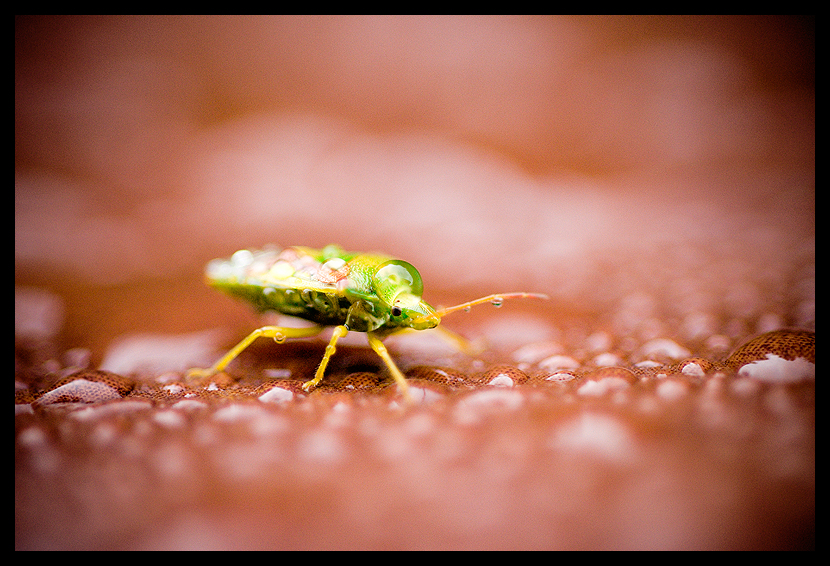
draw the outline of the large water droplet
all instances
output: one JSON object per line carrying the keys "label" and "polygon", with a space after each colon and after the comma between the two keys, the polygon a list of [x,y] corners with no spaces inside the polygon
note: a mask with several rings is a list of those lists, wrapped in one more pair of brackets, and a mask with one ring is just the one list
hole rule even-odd
{"label": "large water droplet", "polygon": [[101,370],[89,370],[76,373],[58,382],[55,387],[41,396],[36,403],[41,406],[56,403],[74,402],[79,403],[93,403],[122,398],[133,389],[133,382],[117,374]]}

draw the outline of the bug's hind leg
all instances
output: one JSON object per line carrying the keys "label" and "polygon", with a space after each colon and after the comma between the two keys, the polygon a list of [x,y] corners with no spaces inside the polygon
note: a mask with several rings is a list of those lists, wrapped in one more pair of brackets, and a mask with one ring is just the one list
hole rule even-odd
{"label": "bug's hind leg", "polygon": [[368,332],[367,336],[369,344],[374,351],[382,358],[397,384],[399,390],[407,403],[411,404],[413,400],[410,393],[408,384],[405,377],[393,361],[386,348],[378,337],[372,332]]}
{"label": "bug's hind leg", "polygon": [[264,326],[253,331],[220,359],[214,365],[207,369],[195,368],[188,370],[187,375],[187,379],[202,378],[209,377],[223,371],[228,364],[232,361],[253,342],[260,337],[272,338],[280,344],[289,338],[300,338],[316,336],[324,329],[318,326],[305,328],[296,328],[272,326]]}

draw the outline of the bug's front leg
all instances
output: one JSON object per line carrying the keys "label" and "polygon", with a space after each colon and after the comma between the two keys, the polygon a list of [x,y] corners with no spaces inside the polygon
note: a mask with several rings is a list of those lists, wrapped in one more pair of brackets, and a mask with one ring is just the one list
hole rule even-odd
{"label": "bug's front leg", "polygon": [[226,354],[212,366],[206,369],[194,368],[187,371],[187,379],[202,378],[209,377],[223,371],[228,364],[232,361],[254,341],[258,338],[263,337],[272,338],[279,343],[283,342],[288,338],[300,338],[316,336],[324,329],[318,326],[306,328],[296,328],[272,326],[266,326],[257,329],[252,332]]}

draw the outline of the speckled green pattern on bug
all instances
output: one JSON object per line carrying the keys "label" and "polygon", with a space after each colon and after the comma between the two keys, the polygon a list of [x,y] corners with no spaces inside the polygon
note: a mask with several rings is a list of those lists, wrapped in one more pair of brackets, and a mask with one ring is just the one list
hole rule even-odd
{"label": "speckled green pattern on bug", "polygon": [[322,379],[329,360],[335,351],[337,341],[351,331],[366,332],[370,347],[382,358],[406,399],[410,399],[406,380],[389,355],[380,339],[403,329],[423,330],[436,328],[444,315],[487,302],[499,305],[507,298],[548,298],[544,295],[527,293],[511,293],[492,295],[449,308],[435,309],[422,299],[423,285],[419,272],[410,263],[379,253],[347,252],[334,244],[324,248],[292,247],[287,248],[267,247],[261,250],[239,250],[229,259],[212,260],[206,267],[206,276],[209,284],[231,295],[247,301],[260,311],[270,310],[315,322],[316,326],[309,328],[266,326],[255,330],[210,368],[189,370],[189,377],[206,377],[222,371],[240,353],[259,337],[270,337],[281,343],[288,338],[310,337],[318,334],[327,326],[336,326],[314,378],[302,385],[305,391],[311,391]]}

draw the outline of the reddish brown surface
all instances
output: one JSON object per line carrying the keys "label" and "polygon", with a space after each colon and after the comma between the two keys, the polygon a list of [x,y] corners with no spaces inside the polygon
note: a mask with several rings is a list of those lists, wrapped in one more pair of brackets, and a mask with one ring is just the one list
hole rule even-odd
{"label": "reddish brown surface", "polygon": [[[23,18],[16,19],[15,196],[16,332],[15,512],[17,548],[802,548],[815,546],[815,411],[814,344],[815,315],[814,34],[811,20],[773,17],[701,18]],[[388,339],[389,348],[425,402],[401,409],[378,359],[355,332],[338,350],[323,388],[305,398],[295,386],[315,371],[324,342],[256,343],[211,383],[185,383],[181,370],[210,362],[261,321],[246,309],[202,285],[201,269],[207,260],[268,242],[386,251],[417,265],[432,304],[453,304],[498,291],[547,292],[550,302],[514,301],[447,316],[446,326],[490,345],[480,357],[461,356],[424,333]],[[790,360],[792,348],[804,348],[797,381],[740,377],[728,354],[754,336],[784,327],[807,330],[781,341],[767,336],[744,352]],[[55,394],[60,381],[77,370],[85,381]],[[101,379],[98,367],[122,377]]]}

